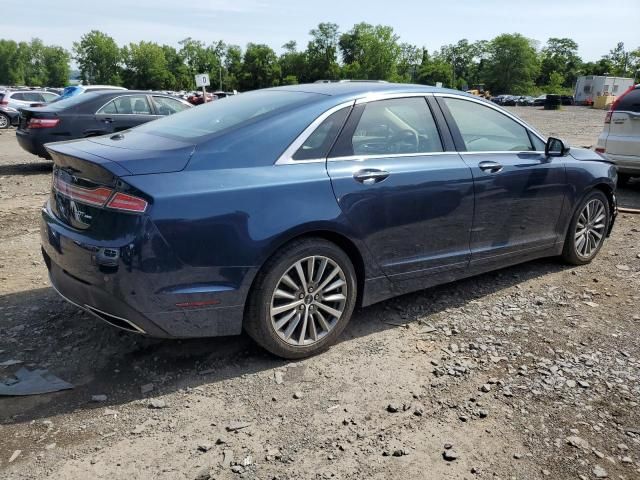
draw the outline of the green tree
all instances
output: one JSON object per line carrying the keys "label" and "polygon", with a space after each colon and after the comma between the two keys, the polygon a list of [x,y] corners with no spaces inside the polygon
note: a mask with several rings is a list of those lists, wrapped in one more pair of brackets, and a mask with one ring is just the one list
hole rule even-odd
{"label": "green tree", "polygon": [[418,72],[423,56],[423,49],[408,43],[400,43],[400,53],[397,65],[397,75],[395,81],[406,83],[413,83],[417,81]]}
{"label": "green tree", "polygon": [[106,84],[119,85],[121,82],[120,72],[121,62],[121,51],[113,38],[100,31],[94,30],[81,37],[80,41],[73,44],[74,58],[77,62],[79,66],[83,82],[91,84]]}
{"label": "green tree", "polygon": [[225,75],[224,85],[227,90],[236,90],[240,89],[240,80],[242,76],[243,67],[242,60],[242,51],[240,47],[236,45],[228,45],[226,51],[224,61],[225,71],[226,77]]}
{"label": "green tree", "polygon": [[452,81],[452,70],[453,66],[449,63],[436,52],[431,57],[426,49],[425,49],[423,54],[423,58],[418,73],[418,83],[429,85],[436,85],[436,83],[441,82],[443,86],[447,87],[451,86],[450,82]]}
{"label": "green tree", "polygon": [[224,43],[220,41],[207,46],[201,41],[194,40],[190,37],[179,42],[181,46],[180,53],[188,69],[192,79],[196,74],[203,73],[209,73],[211,80],[212,87],[217,85],[222,65],[222,59],[224,55],[226,47]]}
{"label": "green tree", "polygon": [[516,94],[529,92],[533,89],[535,80],[539,72],[539,64],[534,42],[520,34],[502,34],[492,40],[488,46],[488,58],[486,62],[486,82],[493,94],[504,93],[511,93]]}
{"label": "green tree", "polygon": [[305,52],[301,52],[297,51],[297,43],[294,41],[290,41],[283,45],[284,53],[280,56],[279,61],[281,71],[281,75],[283,79],[282,83],[288,85],[300,83],[304,83],[307,78],[307,72],[308,68],[306,55]]}
{"label": "green tree", "polygon": [[309,71],[309,76],[308,81],[312,82],[320,79],[335,80],[339,78],[340,70],[337,60],[337,56],[339,29],[338,25],[333,23],[320,23],[317,28],[310,31],[312,38],[308,44],[306,53],[308,61]]}
{"label": "green tree", "polygon": [[249,43],[244,54],[243,70],[240,84],[242,89],[247,90],[269,87],[277,85],[280,77],[280,68],[277,55],[269,46],[262,44],[257,44]]}
{"label": "green tree", "polygon": [[611,70],[609,73],[614,76],[619,76],[626,77],[629,72],[630,62],[630,53],[626,51],[623,42],[619,42],[609,53],[605,58],[611,63]]}
{"label": "green tree", "polygon": [[188,67],[184,63],[182,58],[178,52],[174,47],[167,45],[163,45],[162,47],[168,70],[166,80],[166,88],[174,90],[184,90],[192,88],[193,84],[193,78],[190,74]]}
{"label": "green tree", "polygon": [[165,57],[164,49],[157,43],[141,41],[139,44],[131,43],[122,49],[122,55],[125,67],[122,73],[124,84],[129,88],[146,90],[147,89],[157,90],[167,88],[172,81],[169,75],[168,63]]}
{"label": "green tree", "polygon": [[45,85],[53,87],[63,87],[68,84],[70,73],[70,68],[69,64],[70,60],[70,54],[64,48],[57,46],[45,46],[43,53],[44,58],[43,61],[46,72],[46,78]]}
{"label": "green tree", "polygon": [[392,27],[380,25],[375,26],[365,23],[359,23],[348,32],[340,36],[339,45],[343,60],[345,64],[343,72],[344,77],[356,79],[387,80],[395,79],[397,72],[397,64],[401,55],[401,48],[398,43],[399,37],[395,35]]}
{"label": "green tree", "polygon": [[549,38],[546,45],[541,52],[541,57],[540,74],[537,81],[539,85],[551,84],[551,75],[555,72],[564,77],[563,87],[573,87],[581,67],[582,62],[578,54],[578,44],[570,38]]}

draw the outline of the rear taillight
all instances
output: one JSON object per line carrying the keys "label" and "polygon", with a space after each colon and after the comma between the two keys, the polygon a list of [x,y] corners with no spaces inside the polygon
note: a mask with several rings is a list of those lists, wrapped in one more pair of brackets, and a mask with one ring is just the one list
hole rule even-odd
{"label": "rear taillight", "polygon": [[616,99],[611,105],[609,110],[606,115],[605,120],[605,124],[610,124],[611,122],[612,113],[615,111],[622,100],[626,95],[635,89],[635,85],[632,85],[624,92],[619,96]]}
{"label": "rear taillight", "polygon": [[597,147],[596,146],[595,151],[598,153],[602,154],[606,153],[606,149],[602,147]]}
{"label": "rear taillight", "polygon": [[147,203],[144,199],[119,192],[116,192],[106,206],[109,208],[131,212],[141,213],[145,211],[147,207]]}
{"label": "rear taillight", "polygon": [[35,118],[31,118],[27,124],[27,128],[31,129],[35,129],[52,128],[57,126],[60,122],[60,118],[53,119]]}
{"label": "rear taillight", "polygon": [[148,205],[147,201],[141,198],[120,192],[116,192],[106,187],[101,187],[90,189],[70,184],[62,180],[56,176],[53,185],[54,190],[66,197],[74,201],[92,206],[101,207],[122,211],[136,213],[141,213],[145,212]]}
{"label": "rear taillight", "polygon": [[8,101],[6,100],[0,100],[0,105],[8,105]]}
{"label": "rear taillight", "polygon": [[86,204],[100,207],[104,206],[114,191],[105,187],[101,187],[93,189],[89,189],[72,185],[56,177],[54,183],[54,189],[63,195],[75,201]]}

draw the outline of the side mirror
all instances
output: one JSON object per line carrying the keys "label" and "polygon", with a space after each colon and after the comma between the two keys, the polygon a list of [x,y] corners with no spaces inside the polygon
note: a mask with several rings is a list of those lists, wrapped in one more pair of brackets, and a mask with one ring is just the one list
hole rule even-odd
{"label": "side mirror", "polygon": [[546,143],[545,148],[545,156],[558,157],[566,156],[570,150],[570,146],[565,146],[564,142],[560,139],[553,137],[549,137]]}

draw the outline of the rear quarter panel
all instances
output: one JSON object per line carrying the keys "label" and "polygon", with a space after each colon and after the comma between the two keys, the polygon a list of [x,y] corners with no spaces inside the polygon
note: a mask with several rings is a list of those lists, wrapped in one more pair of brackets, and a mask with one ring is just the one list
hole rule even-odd
{"label": "rear quarter panel", "polygon": [[125,178],[128,183],[146,192],[153,192],[154,201],[149,213],[160,232],[182,262],[193,267],[259,267],[279,248],[292,238],[315,231],[329,231],[348,237],[363,255],[367,277],[381,275],[359,238],[353,232],[338,206],[323,162],[302,164],[274,165],[243,168],[194,171],[190,170],[169,174],[144,175]]}

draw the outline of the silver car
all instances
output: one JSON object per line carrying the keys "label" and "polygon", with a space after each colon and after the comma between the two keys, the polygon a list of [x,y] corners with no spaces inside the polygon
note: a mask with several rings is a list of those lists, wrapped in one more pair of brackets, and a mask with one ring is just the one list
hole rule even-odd
{"label": "silver car", "polygon": [[32,90],[7,90],[0,93],[0,105],[9,107],[18,110],[21,108],[29,107],[35,104],[46,104],[56,99],[60,96],[52,92]]}
{"label": "silver car", "polygon": [[626,183],[630,177],[640,177],[640,83],[628,90],[613,103],[605,119],[605,125],[603,131],[598,139],[596,151],[605,155],[616,164],[618,172],[618,180],[620,184]]}

